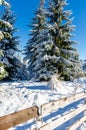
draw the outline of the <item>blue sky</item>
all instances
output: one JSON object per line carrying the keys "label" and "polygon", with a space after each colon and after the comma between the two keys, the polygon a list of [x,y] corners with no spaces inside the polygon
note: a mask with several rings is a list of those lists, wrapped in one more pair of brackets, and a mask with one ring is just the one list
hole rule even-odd
{"label": "blue sky", "polygon": [[[31,23],[31,18],[35,17],[34,16],[34,13],[36,10],[39,4],[39,1],[41,0],[10,0],[10,2],[12,6],[12,10],[15,11],[16,17],[16,22],[15,26],[19,29],[19,32],[17,33],[20,37],[20,47],[22,48],[24,47],[26,43],[28,38],[29,28],[27,25]],[[74,31],[75,37],[73,39],[76,41],[78,41],[78,43],[77,47],[79,51],[80,57],[80,58],[85,59],[86,59],[86,42],[85,44],[86,40],[86,0],[68,0],[69,5],[68,6],[67,8],[73,11],[73,15],[75,18],[73,22],[74,25],[76,25],[76,30]],[[45,0],[47,1],[49,0]]]}

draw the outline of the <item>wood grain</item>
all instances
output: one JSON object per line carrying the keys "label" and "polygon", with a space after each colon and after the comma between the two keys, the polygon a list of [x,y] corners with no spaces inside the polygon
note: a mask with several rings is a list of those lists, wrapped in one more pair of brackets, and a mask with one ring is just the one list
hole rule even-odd
{"label": "wood grain", "polygon": [[7,129],[19,124],[20,124],[28,120],[35,118],[39,116],[38,111],[38,107],[34,106],[35,107],[28,108],[24,110],[22,110],[18,112],[11,114],[10,114],[6,116],[0,117],[0,130],[7,130]]}

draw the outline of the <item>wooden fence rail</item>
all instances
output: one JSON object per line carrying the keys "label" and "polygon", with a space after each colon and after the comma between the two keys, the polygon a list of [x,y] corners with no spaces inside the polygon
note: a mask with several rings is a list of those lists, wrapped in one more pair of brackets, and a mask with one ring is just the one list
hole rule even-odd
{"label": "wooden fence rail", "polygon": [[56,110],[60,108],[62,108],[68,105],[69,104],[70,104],[84,98],[86,98],[86,94],[84,92],[82,93],[78,93],[78,94],[67,97],[61,99],[56,101],[53,101],[49,103],[44,104],[40,107],[42,107],[42,114],[43,116],[46,115],[51,112]]}
{"label": "wooden fence rail", "polygon": [[56,119],[53,121],[41,127],[40,130],[52,130],[56,128],[58,126],[59,126],[65,122],[69,120],[81,112],[85,110],[86,110],[86,105],[83,105],[83,106],[67,114],[63,116],[58,119]]}
{"label": "wooden fence rail", "polygon": [[0,130],[7,130],[7,129],[15,126],[26,121],[31,119],[39,117],[38,116],[38,109],[35,105],[35,107],[33,107],[23,110],[20,111],[12,114],[10,114],[6,116],[0,117]]}
{"label": "wooden fence rail", "polygon": [[[82,112],[86,111],[86,104],[84,104],[80,107],[72,111],[71,112],[64,115],[63,115],[59,118],[51,119],[53,120],[49,123],[45,123],[41,121],[41,120],[44,116],[48,115],[53,112],[58,110],[59,108],[63,108],[68,105],[81,99],[86,99],[86,93],[82,92],[84,93],[80,93],[67,97],[63,98],[59,100],[52,101],[48,103],[43,104],[40,108],[41,110],[36,106],[34,106],[30,108],[25,109],[15,113],[11,114],[1,117],[0,118],[0,130],[7,130],[7,129],[15,126],[22,123],[32,119],[36,119],[36,123],[37,123],[39,118],[40,118],[41,126],[40,126],[39,130],[52,130],[69,120]],[[67,130],[76,130],[77,127],[85,121],[86,121],[86,115],[83,116],[83,117],[73,124],[71,125],[73,126],[68,127]],[[39,111],[41,111],[40,115],[39,112]],[[34,129],[37,130],[37,128]]]}
{"label": "wooden fence rail", "polygon": [[73,130],[78,128],[78,126],[79,126],[84,122],[86,121],[86,116],[83,117],[72,125],[73,126],[71,126],[66,130]]}

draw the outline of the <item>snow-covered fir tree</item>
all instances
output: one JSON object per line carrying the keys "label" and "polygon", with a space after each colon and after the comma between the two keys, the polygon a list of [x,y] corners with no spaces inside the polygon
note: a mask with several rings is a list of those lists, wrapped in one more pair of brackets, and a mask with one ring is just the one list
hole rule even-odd
{"label": "snow-covered fir tree", "polygon": [[[26,57],[28,60],[28,67],[30,74],[30,79],[33,78],[40,81],[43,80],[48,80],[50,79],[52,75],[57,74],[61,77],[58,77],[64,80],[70,80],[76,77],[82,76],[83,74],[82,70],[80,68],[79,58],[79,54],[77,50],[74,46],[76,43],[76,42],[71,40],[72,34],[70,33],[74,30],[75,26],[71,25],[72,23],[73,18],[71,18],[71,12],[70,10],[66,10],[64,9],[67,5],[67,1],[65,0],[50,0],[48,9],[49,10],[45,11],[44,6],[44,0],[41,0],[41,2],[40,6],[37,11],[36,10],[35,16],[33,19],[32,28],[30,36],[30,39],[27,44],[26,49]],[[47,20],[46,18],[47,16]]]}
{"label": "snow-covered fir tree", "polygon": [[[3,26],[8,28],[12,28],[12,25],[9,23],[5,21],[0,19],[0,41],[5,38],[10,38],[10,34],[8,32],[2,31]],[[7,76],[7,73],[5,69],[4,70],[4,65],[1,60],[1,57],[3,54],[2,50],[0,48],[0,80],[1,80]],[[0,5],[10,6],[9,3],[8,3],[4,0],[0,0]]]}
{"label": "snow-covered fir tree", "polygon": [[6,71],[8,72],[8,76],[7,79],[12,79],[16,78],[16,79],[20,77],[19,74],[20,70],[19,72],[19,68],[23,65],[22,64],[16,56],[17,55],[15,55],[18,50],[18,45],[19,43],[18,38],[19,37],[15,36],[15,31],[16,33],[17,29],[16,30],[14,26],[15,22],[15,17],[13,13],[12,12],[10,7],[6,7],[3,14],[1,18],[2,20],[7,22],[11,24],[13,28],[8,28],[5,26],[4,25],[1,29],[2,32],[6,32],[10,34],[12,36],[9,38],[4,38],[0,43],[0,47],[3,51],[3,53],[2,60],[5,66]]}
{"label": "snow-covered fir tree", "polygon": [[[31,24],[32,29],[30,35],[30,40],[29,38],[25,51],[26,51],[25,55],[26,53],[25,61],[27,58],[28,62],[28,68],[30,75],[30,79],[32,79],[33,78],[42,80],[42,77],[39,76],[43,76],[44,75],[45,77],[47,72],[45,68],[44,69],[45,65],[44,64],[46,63],[42,63],[43,54],[44,56],[45,54],[44,50],[45,51],[43,48],[43,42],[46,41],[46,36],[44,32],[45,32],[46,24],[46,19],[44,5],[44,0],[41,0],[40,3],[40,5],[38,9],[35,13],[35,17],[33,18],[32,25]],[[41,73],[42,75],[40,75]]]}
{"label": "snow-covered fir tree", "polygon": [[71,33],[74,29],[75,27],[72,25],[71,25],[73,18],[71,18],[71,13],[73,13],[69,10],[66,10],[64,9],[67,4],[67,0],[50,0],[49,4],[48,13],[47,11],[48,20],[48,24],[49,34],[52,38],[53,45],[51,50],[51,54],[55,56],[53,57],[57,57],[55,61],[54,66],[56,66],[61,79],[68,80],[72,79],[72,78],[80,76],[80,74],[83,72],[80,69],[79,58],[79,54],[77,50],[74,46],[76,43],[75,41],[71,40],[72,35],[73,36]]}

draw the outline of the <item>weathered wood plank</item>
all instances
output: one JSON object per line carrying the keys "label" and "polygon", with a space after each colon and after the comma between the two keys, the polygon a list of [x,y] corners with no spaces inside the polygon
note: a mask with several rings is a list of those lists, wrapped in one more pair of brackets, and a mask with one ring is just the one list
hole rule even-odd
{"label": "weathered wood plank", "polygon": [[72,125],[73,126],[71,126],[66,130],[76,130],[82,123],[86,121],[86,116],[83,117]]}
{"label": "weathered wood plank", "polygon": [[78,93],[78,94],[70,96],[71,97],[66,97],[59,100],[50,102],[51,103],[46,103],[41,106],[42,110],[41,113],[42,111],[42,116],[48,115],[50,113],[57,110],[58,108],[62,108],[65,107],[65,106],[70,104],[81,99],[85,98],[86,97],[86,93]]}
{"label": "weathered wood plank", "polygon": [[34,106],[35,107],[28,108],[24,110],[22,110],[18,112],[11,114],[10,114],[6,116],[0,117],[0,130],[7,130],[7,129],[19,124],[20,124],[28,120],[38,117],[39,113],[38,115],[38,107]]}
{"label": "weathered wood plank", "polygon": [[78,108],[75,110],[63,116],[58,119],[52,120],[52,122],[48,123],[40,128],[40,130],[52,130],[59,126],[65,122],[69,120],[77,115],[83,111],[86,110],[86,105],[81,106],[83,107]]}

